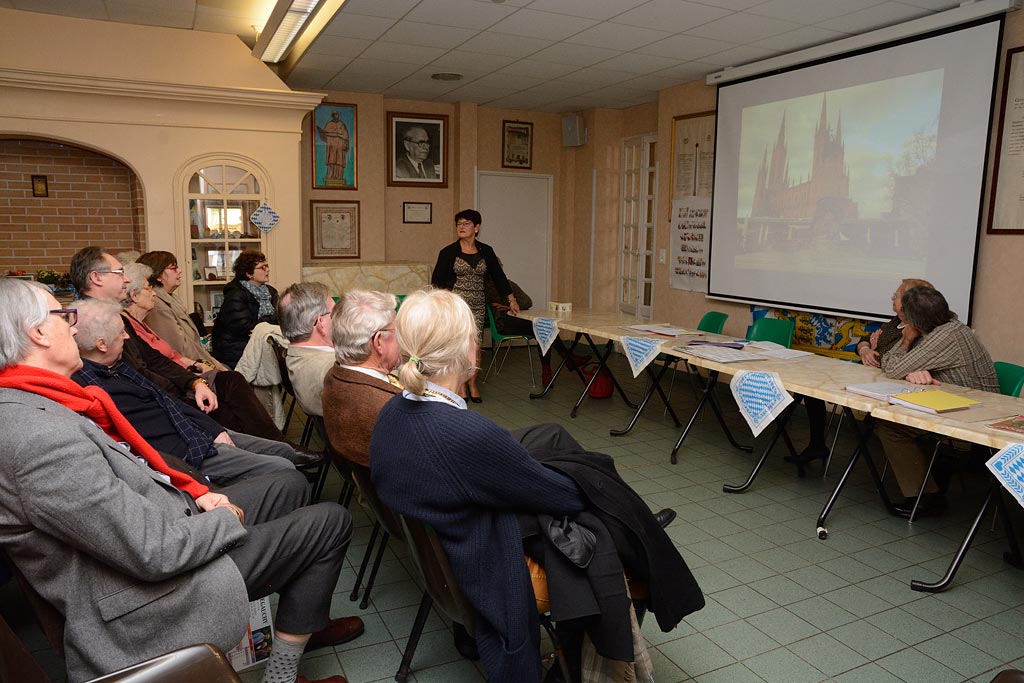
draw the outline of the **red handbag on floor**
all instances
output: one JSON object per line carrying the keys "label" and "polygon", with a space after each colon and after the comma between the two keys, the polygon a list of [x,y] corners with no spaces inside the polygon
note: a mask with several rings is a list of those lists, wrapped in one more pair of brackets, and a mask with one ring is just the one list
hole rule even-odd
{"label": "red handbag on floor", "polygon": [[[589,397],[595,399],[611,398],[614,388],[611,375],[606,367],[602,367],[597,377],[591,385],[588,391]],[[585,378],[589,382],[594,373],[594,367],[586,367],[581,369]]]}

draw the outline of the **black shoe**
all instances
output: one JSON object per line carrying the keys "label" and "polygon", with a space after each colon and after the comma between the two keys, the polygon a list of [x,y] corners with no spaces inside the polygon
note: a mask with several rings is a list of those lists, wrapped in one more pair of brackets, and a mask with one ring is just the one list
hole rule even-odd
{"label": "black shoe", "polygon": [[319,465],[324,459],[324,454],[320,452],[311,451],[301,446],[291,445],[296,454],[292,461],[296,468],[304,468]]}
{"label": "black shoe", "polygon": [[[919,505],[914,519],[925,517],[935,517],[941,515],[945,508],[945,498],[940,494],[924,494]],[[911,497],[905,499],[902,503],[894,504],[892,510],[892,515],[906,519],[909,519],[913,510],[916,498]]]}
{"label": "black shoe", "polygon": [[809,463],[819,459],[823,460],[827,460],[829,453],[828,447],[823,446],[808,445],[798,456],[788,456],[784,457],[784,461],[801,465]]}
{"label": "black shoe", "polygon": [[457,622],[452,622],[454,646],[461,656],[472,661],[480,660],[475,638],[469,635],[467,629],[461,624]]}
{"label": "black shoe", "polygon": [[470,395],[468,397],[471,402],[479,404],[482,403],[482,396],[474,396]]}
{"label": "black shoe", "polygon": [[675,519],[677,515],[676,511],[670,508],[665,508],[654,514],[655,519],[660,526],[664,529]]}

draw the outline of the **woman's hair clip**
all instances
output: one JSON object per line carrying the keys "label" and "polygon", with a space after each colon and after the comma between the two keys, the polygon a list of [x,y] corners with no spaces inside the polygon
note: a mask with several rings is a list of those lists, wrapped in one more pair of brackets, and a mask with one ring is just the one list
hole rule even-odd
{"label": "woman's hair clip", "polygon": [[409,360],[409,361],[414,363],[418,366],[420,362],[420,358],[418,356],[414,355],[410,355]]}

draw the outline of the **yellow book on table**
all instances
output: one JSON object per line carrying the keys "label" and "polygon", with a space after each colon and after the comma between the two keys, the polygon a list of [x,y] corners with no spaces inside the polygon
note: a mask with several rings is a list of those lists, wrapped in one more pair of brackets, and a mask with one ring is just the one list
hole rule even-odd
{"label": "yellow book on table", "polygon": [[940,390],[926,390],[922,391],[891,395],[889,399],[890,403],[904,406],[925,412],[937,414],[966,409],[981,402],[979,401]]}

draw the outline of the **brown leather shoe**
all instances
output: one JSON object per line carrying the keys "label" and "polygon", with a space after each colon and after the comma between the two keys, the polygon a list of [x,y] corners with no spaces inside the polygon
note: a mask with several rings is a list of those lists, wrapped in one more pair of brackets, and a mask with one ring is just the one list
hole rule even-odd
{"label": "brown leather shoe", "polygon": [[311,680],[303,676],[299,675],[296,678],[296,683],[348,683],[348,679],[344,676],[340,675],[334,675],[323,679]]}
{"label": "brown leather shoe", "polygon": [[323,647],[339,645],[350,641],[362,634],[365,629],[362,619],[358,617],[344,617],[330,620],[329,624],[324,629],[312,634],[304,650],[308,652]]}
{"label": "brown leather shoe", "polygon": [[296,454],[292,462],[296,468],[310,467],[320,464],[324,459],[324,453],[309,450],[301,446],[293,445],[293,449]]}

